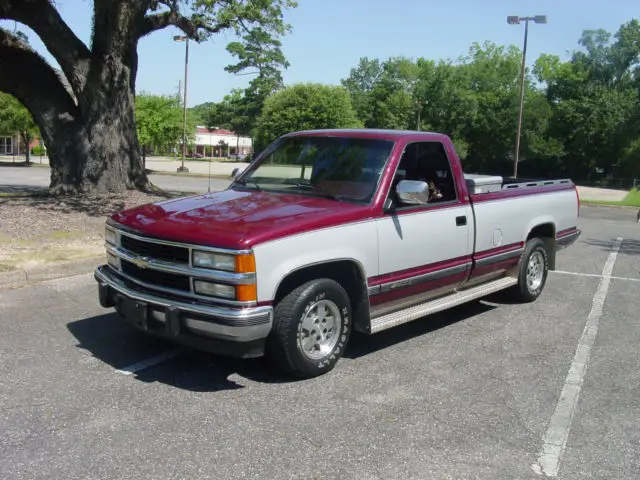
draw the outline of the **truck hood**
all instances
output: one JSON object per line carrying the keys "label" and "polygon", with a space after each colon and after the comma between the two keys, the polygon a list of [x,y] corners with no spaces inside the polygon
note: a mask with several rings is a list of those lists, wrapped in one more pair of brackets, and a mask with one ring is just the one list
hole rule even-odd
{"label": "truck hood", "polygon": [[241,191],[229,189],[221,192],[187,197],[145,205],[113,214],[111,219],[138,234],[172,241],[230,249],[248,249],[257,244],[316,229],[330,227],[366,218],[370,215],[370,207],[312,196],[256,191]]}

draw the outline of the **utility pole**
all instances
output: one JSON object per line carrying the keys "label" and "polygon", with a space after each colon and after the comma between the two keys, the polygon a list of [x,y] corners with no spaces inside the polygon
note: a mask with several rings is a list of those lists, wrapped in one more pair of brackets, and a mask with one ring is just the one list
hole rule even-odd
{"label": "utility pole", "polygon": [[525,24],[524,41],[520,77],[519,108],[518,118],[514,159],[514,178],[517,178],[521,135],[521,131],[524,106],[525,80],[526,66],[526,56],[528,36],[528,27],[529,21],[541,24],[547,24],[547,19],[546,15],[539,15],[531,17],[507,16],[507,23],[511,25],[520,24],[523,20]]}
{"label": "utility pole", "polygon": [[189,38],[186,36],[174,36],[173,39],[179,42],[186,41],[185,52],[184,92],[183,107],[183,132],[182,155],[182,165],[176,170],[179,172],[188,172],[189,170],[185,166],[186,147],[187,133],[187,96],[188,74],[189,43]]}

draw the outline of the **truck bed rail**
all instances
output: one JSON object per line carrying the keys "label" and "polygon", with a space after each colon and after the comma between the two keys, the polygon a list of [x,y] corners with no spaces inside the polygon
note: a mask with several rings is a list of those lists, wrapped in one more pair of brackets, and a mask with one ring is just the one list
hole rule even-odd
{"label": "truck bed rail", "polygon": [[503,185],[502,190],[508,190],[528,188],[533,188],[546,186],[559,185],[572,184],[573,182],[569,179],[558,179],[554,180],[536,180],[526,181],[515,183],[509,183],[506,180]]}

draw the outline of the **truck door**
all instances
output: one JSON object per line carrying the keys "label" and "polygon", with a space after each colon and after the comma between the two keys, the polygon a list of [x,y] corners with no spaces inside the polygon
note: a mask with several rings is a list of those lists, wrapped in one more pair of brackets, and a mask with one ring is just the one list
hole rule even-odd
{"label": "truck door", "polygon": [[[394,205],[392,210],[383,214],[377,221],[379,249],[379,276],[369,280],[369,288],[372,311],[374,315],[420,303],[434,296],[452,291],[466,280],[472,263],[474,224],[472,209],[468,199],[460,197],[444,145],[438,141],[408,143],[404,150],[389,193]],[[436,198],[424,205],[404,205],[397,198],[395,187],[403,179],[433,182],[441,198]]]}

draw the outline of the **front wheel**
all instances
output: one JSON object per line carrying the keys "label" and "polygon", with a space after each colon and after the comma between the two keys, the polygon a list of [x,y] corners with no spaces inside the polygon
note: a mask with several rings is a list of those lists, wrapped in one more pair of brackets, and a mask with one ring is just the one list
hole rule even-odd
{"label": "front wheel", "polygon": [[547,247],[544,241],[539,238],[532,238],[526,244],[520,262],[518,274],[518,284],[514,287],[513,292],[517,300],[524,302],[533,302],[539,297],[546,283],[549,265],[549,261]]}
{"label": "front wheel", "polygon": [[267,355],[280,369],[297,376],[309,378],[326,373],[333,369],[343,354],[351,332],[351,304],[347,293],[340,284],[330,279],[318,279],[306,283],[295,289],[277,303],[274,314],[274,328],[267,344]]}

